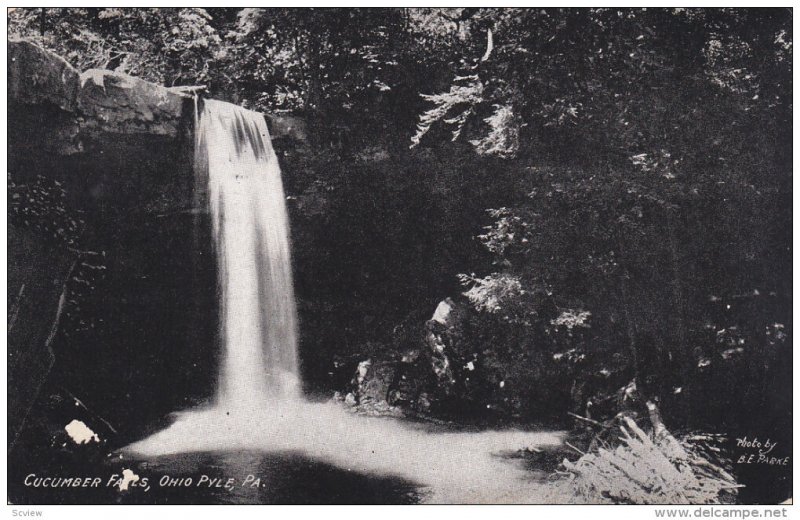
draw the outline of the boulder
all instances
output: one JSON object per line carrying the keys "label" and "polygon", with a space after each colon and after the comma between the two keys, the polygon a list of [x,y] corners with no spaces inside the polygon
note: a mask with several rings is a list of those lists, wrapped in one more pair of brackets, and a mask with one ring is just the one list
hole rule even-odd
{"label": "boulder", "polygon": [[464,310],[449,297],[438,304],[431,319],[425,324],[425,340],[430,357],[430,365],[438,383],[438,389],[446,395],[450,395],[458,379],[457,375],[458,369],[453,365],[454,347],[462,334]]}
{"label": "boulder", "polygon": [[453,312],[455,305],[451,298],[447,298],[438,304],[431,319],[433,321],[445,326],[452,325],[454,312]]}
{"label": "boulder", "polygon": [[414,347],[408,350],[397,359],[368,359],[360,362],[356,368],[344,401],[354,410],[362,413],[385,414],[388,409],[394,412],[402,409],[408,412],[421,413],[440,411],[451,401],[459,399],[464,393],[464,371],[474,371],[474,364],[470,361],[464,368],[454,345],[462,339],[464,323],[465,308],[448,298],[439,303],[431,319],[425,323],[423,335],[417,337]]}
{"label": "boulder", "polygon": [[386,361],[380,362],[374,362],[370,360],[359,362],[353,382],[355,389],[354,394],[359,404],[385,402],[394,378],[396,369],[395,367],[396,363]]}
{"label": "boulder", "polygon": [[362,415],[381,416],[400,416],[404,415],[401,409],[389,403],[387,399],[396,376],[397,364],[385,361],[377,362],[367,359],[359,363],[350,385],[351,390],[343,398],[340,392],[335,393],[333,400],[344,404],[348,411]]}

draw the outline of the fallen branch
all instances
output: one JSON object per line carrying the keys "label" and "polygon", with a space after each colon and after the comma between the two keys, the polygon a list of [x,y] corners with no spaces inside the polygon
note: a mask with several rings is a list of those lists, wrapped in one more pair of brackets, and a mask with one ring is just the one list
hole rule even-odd
{"label": "fallen branch", "polygon": [[168,87],[168,90],[180,96],[190,98],[196,96],[200,92],[207,91],[207,85],[198,85],[196,86],[180,86]]}
{"label": "fallen branch", "polygon": [[577,419],[588,423],[602,428],[606,427],[601,423],[595,420],[581,416],[575,413],[571,412],[567,412],[568,414],[569,415]]}
{"label": "fallen branch", "polygon": [[106,420],[101,416],[87,407],[84,403],[68,390],[62,386],[62,391],[68,394],[75,402],[79,406],[85,410],[95,418],[103,423],[109,430],[115,434],[118,434],[117,430]]}
{"label": "fallen branch", "polygon": [[577,452],[582,455],[586,455],[587,454],[583,451],[579,449],[570,443],[566,441],[565,440],[565,444]]}

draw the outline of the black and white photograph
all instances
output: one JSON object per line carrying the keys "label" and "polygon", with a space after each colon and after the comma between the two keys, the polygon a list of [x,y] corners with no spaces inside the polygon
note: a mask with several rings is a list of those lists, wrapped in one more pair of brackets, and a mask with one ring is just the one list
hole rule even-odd
{"label": "black and white photograph", "polygon": [[[793,329],[792,325],[793,7],[529,7],[7,7],[6,84],[7,234],[7,515],[60,517],[61,506],[308,505],[534,505],[525,516],[602,504],[646,516],[724,516],[750,505],[752,518],[789,517],[793,496]],[[272,508],[256,508],[257,518],[269,518]]]}

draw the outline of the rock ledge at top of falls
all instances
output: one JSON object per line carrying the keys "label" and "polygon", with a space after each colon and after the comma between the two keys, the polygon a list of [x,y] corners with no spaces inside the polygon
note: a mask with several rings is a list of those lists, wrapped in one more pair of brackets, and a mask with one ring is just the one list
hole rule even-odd
{"label": "rock ledge at top of falls", "polygon": [[123,73],[108,70],[92,69],[80,73],[62,58],[30,42],[22,40],[10,40],[8,44],[9,58],[8,62],[9,100],[24,105],[52,105],[75,116],[80,130],[96,131],[105,133],[146,134],[173,136],[178,134],[185,99],[181,94],[169,89]]}
{"label": "rock ledge at top of falls", "polygon": [[77,103],[79,112],[84,118],[84,125],[88,128],[93,128],[112,133],[146,133],[158,135],[177,135],[183,109],[184,97],[166,88],[123,73],[106,70],[90,69],[80,74],[80,86]]}
{"label": "rock ledge at top of falls", "polygon": [[[71,120],[68,130],[53,131],[53,134],[69,135],[72,142],[65,146],[56,147],[60,153],[72,153],[82,150],[78,139],[81,134],[145,134],[157,136],[176,137],[181,130],[185,111],[191,107],[191,99],[180,91],[152,83],[124,73],[100,69],[90,69],[81,73],[58,55],[26,40],[8,40],[8,71],[9,101],[18,105],[54,107],[67,114]],[[266,114],[272,139],[289,137],[305,142],[306,134],[304,122],[296,116]]]}

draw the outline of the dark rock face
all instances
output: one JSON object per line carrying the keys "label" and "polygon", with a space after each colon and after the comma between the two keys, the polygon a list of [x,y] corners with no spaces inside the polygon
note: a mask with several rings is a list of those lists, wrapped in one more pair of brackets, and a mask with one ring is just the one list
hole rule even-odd
{"label": "dark rock face", "polygon": [[76,109],[78,93],[80,86],[79,73],[63,59],[28,42],[22,41],[8,41],[8,91],[9,99],[19,103],[31,105],[44,104],[52,104],[65,111],[72,112]]}
{"label": "dark rock face", "polygon": [[40,237],[30,231],[8,226],[8,264],[17,267],[8,271],[8,299],[9,305],[8,338],[8,426],[9,442],[13,443],[26,414],[55,361],[52,345],[56,330],[65,303],[64,285],[75,257],[63,249],[46,247]]}
{"label": "dark rock face", "polygon": [[[192,139],[193,101],[180,93],[121,73],[94,69],[81,74],[61,58],[26,41],[9,41],[9,151],[10,171],[14,181],[21,184],[39,174],[61,181],[79,209],[93,210],[102,205],[124,204],[148,207],[158,207],[159,211],[183,211],[193,203]],[[163,201],[165,192],[171,200]]]}

